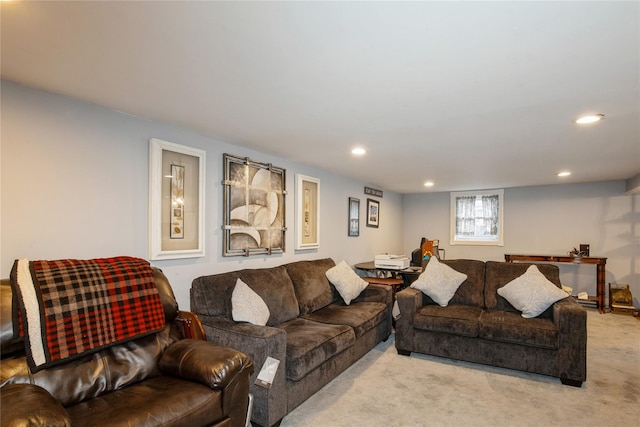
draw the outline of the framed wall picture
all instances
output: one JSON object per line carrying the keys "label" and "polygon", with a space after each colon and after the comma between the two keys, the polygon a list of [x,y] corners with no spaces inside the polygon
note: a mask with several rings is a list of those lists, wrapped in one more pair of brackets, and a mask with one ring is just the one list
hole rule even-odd
{"label": "framed wall picture", "polygon": [[367,216],[366,223],[367,227],[371,227],[378,228],[379,226],[380,202],[376,200],[371,199],[367,199]]}
{"label": "framed wall picture", "polygon": [[348,210],[348,236],[359,236],[360,200],[356,198],[349,197]]}
{"label": "framed wall picture", "polygon": [[201,257],[205,255],[204,244],[204,206],[205,172],[205,151],[154,138],[150,142],[149,191],[149,256],[151,260],[157,260]]}
{"label": "framed wall picture", "polygon": [[244,256],[264,254],[282,253],[285,249],[285,216],[286,174],[285,169],[266,163],[258,162],[247,158],[223,154],[224,172],[223,184],[224,188],[223,215],[223,256]]}
{"label": "framed wall picture", "polygon": [[320,215],[319,204],[320,206],[320,180],[306,175],[296,174],[296,239],[295,250],[315,249],[319,247]]}

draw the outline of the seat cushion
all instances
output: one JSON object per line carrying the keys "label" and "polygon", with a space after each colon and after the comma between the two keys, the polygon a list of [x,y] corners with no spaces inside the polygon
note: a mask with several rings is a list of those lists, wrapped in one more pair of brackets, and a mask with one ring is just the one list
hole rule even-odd
{"label": "seat cushion", "polygon": [[388,314],[386,308],[386,304],[375,302],[353,302],[348,306],[343,303],[331,304],[321,309],[308,314],[302,317],[307,319],[322,323],[344,325],[354,328],[355,336],[359,337],[383,322]]}
{"label": "seat cushion", "polygon": [[414,315],[414,328],[430,331],[446,333],[470,337],[478,337],[478,323],[482,309],[478,307],[474,307],[463,305],[450,305],[446,307],[442,307],[438,305],[428,305],[423,307]]}
{"label": "seat cushion", "polygon": [[353,328],[343,325],[326,324],[302,318],[298,318],[278,325],[287,332],[286,356],[287,378],[293,381],[297,381],[301,379],[308,373],[329,359],[352,345],[355,341],[355,334]]}
{"label": "seat cushion", "polygon": [[479,336],[484,339],[519,344],[536,347],[554,349],[558,349],[558,332],[552,320],[545,318],[523,318],[519,313],[510,311],[488,310],[483,312],[480,317],[479,332]]}
{"label": "seat cushion", "polygon": [[72,425],[93,426],[187,426],[210,425],[223,418],[222,405],[222,392],[213,390],[204,385],[167,376],[158,376],[66,408],[72,420]]}

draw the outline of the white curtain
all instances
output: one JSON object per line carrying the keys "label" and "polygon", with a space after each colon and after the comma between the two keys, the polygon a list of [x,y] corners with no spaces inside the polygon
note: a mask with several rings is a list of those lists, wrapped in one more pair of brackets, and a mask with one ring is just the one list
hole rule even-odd
{"label": "white curtain", "polygon": [[475,208],[476,196],[460,196],[456,198],[456,235],[475,235]]}
{"label": "white curtain", "polygon": [[482,203],[483,213],[485,228],[485,235],[489,235],[496,236],[498,233],[498,214],[499,199],[498,195],[492,195],[488,196],[482,196]]}

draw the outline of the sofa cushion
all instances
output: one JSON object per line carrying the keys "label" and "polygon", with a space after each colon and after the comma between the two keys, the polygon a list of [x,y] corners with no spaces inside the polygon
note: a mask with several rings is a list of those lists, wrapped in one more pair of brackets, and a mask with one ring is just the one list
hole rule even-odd
{"label": "sofa cushion", "polygon": [[471,337],[478,337],[478,323],[482,310],[482,308],[463,305],[451,305],[444,307],[433,305],[427,305],[421,308],[415,315],[413,320],[414,326],[417,329]]}
{"label": "sofa cushion", "polygon": [[335,301],[337,296],[326,276],[326,271],[335,266],[335,262],[329,258],[310,261],[300,261],[286,264],[285,267],[292,281],[299,306],[300,313],[303,314],[309,313],[324,307]]}
{"label": "sofa cushion", "polygon": [[335,286],[346,305],[349,305],[352,300],[358,297],[363,290],[368,286],[368,283],[356,274],[350,266],[343,260],[334,267],[327,270],[326,275],[329,281]]}
{"label": "sofa cushion", "polygon": [[279,325],[287,333],[286,356],[286,375],[289,380],[298,381],[315,368],[352,345],[355,341],[355,333],[351,327],[344,325],[325,324],[302,318],[298,318]]}
{"label": "sofa cushion", "polygon": [[[486,267],[484,296],[485,300],[485,307],[490,310],[500,310],[514,312],[518,312],[508,301],[497,293],[498,289],[525,273],[531,263],[512,263],[506,262],[486,261]],[[556,265],[548,264],[536,264],[539,270],[546,278],[559,287],[560,287],[559,270]],[[543,317],[551,317],[550,309],[549,308],[543,315]]]}
{"label": "sofa cushion", "polygon": [[459,272],[448,266],[439,262],[438,258],[432,257],[422,273],[410,286],[421,291],[427,295],[435,302],[444,308],[454,295],[459,286],[467,279],[467,275]]}
{"label": "sofa cushion", "polygon": [[559,300],[568,297],[567,293],[549,281],[539,271],[535,265],[531,265],[524,274],[509,282],[504,287],[498,288],[497,293],[508,301],[513,307],[522,312],[522,317],[527,318],[534,318],[541,314],[554,303]]}
{"label": "sofa cushion", "polygon": [[449,303],[451,305],[465,305],[483,308],[484,304],[484,290],[485,264],[483,261],[462,259],[456,259],[454,260],[443,260],[440,262],[459,272],[467,275],[467,279],[459,286]]}
{"label": "sofa cushion", "polygon": [[486,310],[480,315],[479,332],[479,337],[486,339],[491,340],[537,347],[554,349],[558,348],[558,332],[552,320],[544,318],[533,318],[527,319],[514,312],[509,312],[497,310]]}
{"label": "sofa cushion", "polygon": [[299,308],[292,282],[284,266],[277,267],[262,269],[248,269],[240,271],[239,277],[261,297],[269,309],[270,315],[267,326],[275,326],[299,316]]}
{"label": "sofa cushion", "polygon": [[388,314],[387,307],[384,303],[372,302],[357,302],[347,306],[343,303],[331,304],[321,309],[305,315],[304,318],[318,322],[323,323],[345,325],[352,327],[354,330],[356,338],[358,338],[384,321]]}
{"label": "sofa cushion", "polygon": [[190,292],[190,309],[199,315],[222,316],[232,321],[231,305],[230,304],[232,293],[239,275],[240,271],[234,271],[230,272],[201,276],[193,280]]}
{"label": "sofa cushion", "polygon": [[270,268],[258,269],[248,269],[200,277],[195,279],[192,283],[191,294],[191,310],[202,315],[223,316],[231,320],[232,316],[231,303],[232,293],[238,277],[261,297],[266,304],[270,312],[268,326],[275,326],[283,322],[296,318],[299,314],[299,308],[292,282],[284,266]]}
{"label": "sofa cushion", "polygon": [[270,311],[260,296],[256,293],[246,284],[239,278],[238,278],[232,294],[232,317],[235,322],[247,322],[252,324],[265,326],[270,316]]}

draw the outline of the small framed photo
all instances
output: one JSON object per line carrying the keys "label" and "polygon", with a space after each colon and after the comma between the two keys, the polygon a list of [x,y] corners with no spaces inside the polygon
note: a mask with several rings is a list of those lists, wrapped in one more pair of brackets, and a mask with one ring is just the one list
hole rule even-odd
{"label": "small framed photo", "polygon": [[296,176],[296,241],[295,250],[315,249],[319,247],[320,205],[320,180],[309,176],[298,174]]}
{"label": "small framed photo", "polygon": [[150,140],[149,191],[149,256],[151,260],[158,260],[201,257],[205,255],[204,246],[204,217],[205,151],[153,138]]}
{"label": "small framed photo", "polygon": [[379,216],[380,202],[376,200],[371,199],[367,199],[367,214],[366,223],[367,227],[379,228]]}
{"label": "small framed photo", "polygon": [[360,207],[360,200],[356,198],[349,197],[348,212],[348,236],[359,236],[359,229]]}

